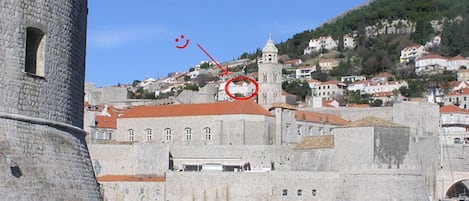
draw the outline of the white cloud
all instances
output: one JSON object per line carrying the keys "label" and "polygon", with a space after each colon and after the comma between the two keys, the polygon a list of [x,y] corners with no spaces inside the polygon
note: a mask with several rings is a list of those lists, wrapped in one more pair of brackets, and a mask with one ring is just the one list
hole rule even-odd
{"label": "white cloud", "polygon": [[165,28],[161,27],[153,26],[135,26],[133,27],[126,27],[112,28],[104,30],[89,30],[89,34],[88,38],[90,45],[95,46],[101,48],[109,48],[121,46],[132,43],[149,41],[165,37],[171,32]]}

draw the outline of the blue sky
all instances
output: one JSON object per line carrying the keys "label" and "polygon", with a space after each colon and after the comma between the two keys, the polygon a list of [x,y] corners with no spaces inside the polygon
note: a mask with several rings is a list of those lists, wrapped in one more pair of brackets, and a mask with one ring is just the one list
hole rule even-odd
{"label": "blue sky", "polygon": [[[262,48],[271,33],[273,39],[276,43],[287,40],[297,33],[315,28],[330,19],[350,9],[367,2],[367,0],[323,0],[255,1],[251,0],[221,1],[209,0],[185,1],[137,0],[133,1],[115,0],[89,0],[86,71],[86,82],[93,82],[100,86],[106,86],[130,83],[134,80],[141,80],[151,77],[156,78],[165,76],[170,72],[179,72],[186,71],[203,60],[210,60],[196,45],[200,44],[219,62],[229,61],[236,58],[244,52],[252,52],[257,48]],[[190,40],[188,46],[183,49],[177,49],[176,45],[182,46],[186,39]],[[181,35],[185,36],[184,40],[174,41]]]}

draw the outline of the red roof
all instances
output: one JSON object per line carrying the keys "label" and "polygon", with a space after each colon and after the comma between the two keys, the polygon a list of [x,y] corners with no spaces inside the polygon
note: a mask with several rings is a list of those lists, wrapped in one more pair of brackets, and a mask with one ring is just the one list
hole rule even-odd
{"label": "red roof", "polygon": [[284,61],[284,64],[294,64],[301,63],[301,60],[299,59],[292,59],[294,60],[290,60]]}
{"label": "red roof", "polygon": [[346,105],[348,106],[346,107],[351,107],[360,108],[371,107],[367,104],[357,104],[351,103]]}
{"label": "red roof", "polygon": [[448,105],[440,107],[439,111],[441,112],[439,113],[469,113],[467,110],[457,107],[459,106],[453,105]]}
{"label": "red roof", "polygon": [[467,59],[459,55],[454,57],[453,57],[447,60],[455,61],[453,60],[465,60]]}
{"label": "red roof", "polygon": [[391,91],[388,91],[384,92],[377,92],[373,93],[373,95],[371,96],[376,97],[387,97],[394,96],[393,92]]}
{"label": "red roof", "polygon": [[186,116],[192,116],[215,115],[245,114],[258,115],[271,116],[273,115],[256,103],[250,100],[244,100],[246,101],[222,102],[213,103],[191,104],[169,105],[147,106],[139,106],[127,109],[120,118],[132,118],[155,117],[163,117]]}
{"label": "red roof", "polygon": [[412,50],[414,48],[418,49],[419,48],[424,46],[421,45],[414,45],[406,47],[402,50],[405,51]]}
{"label": "red roof", "polygon": [[96,126],[98,128],[107,128],[116,129],[117,127],[117,117],[119,112],[121,112],[120,110],[118,113],[117,109],[109,105],[107,111],[110,116],[105,116],[97,115],[95,116]]}
{"label": "red roof", "polygon": [[324,107],[335,108],[335,106],[331,104],[336,100],[325,100],[323,101],[322,102],[322,106]]}
{"label": "red roof", "polygon": [[452,96],[465,95],[469,95],[469,88],[462,88],[458,90],[455,90],[447,94],[447,96]]}
{"label": "red roof", "polygon": [[166,177],[165,176],[155,175],[105,175],[97,178],[98,182],[164,182],[166,181]]}
{"label": "red roof", "polygon": [[117,128],[117,124],[116,122],[117,116],[97,116],[99,115],[95,116],[96,126],[96,127],[101,128],[108,128],[115,129]]}
{"label": "red roof", "polygon": [[416,60],[420,60],[433,59],[441,59],[446,60],[446,58],[442,56],[434,54],[429,54],[431,55],[426,55],[419,58]]}
{"label": "red roof", "polygon": [[335,115],[322,113],[312,112],[302,111],[296,110],[295,113],[295,118],[298,120],[303,120],[309,122],[319,123],[337,125],[343,125],[349,123],[349,122]]}

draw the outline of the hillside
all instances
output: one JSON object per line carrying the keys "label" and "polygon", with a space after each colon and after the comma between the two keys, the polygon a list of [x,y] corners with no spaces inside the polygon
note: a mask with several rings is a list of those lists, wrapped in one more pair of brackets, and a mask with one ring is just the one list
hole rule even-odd
{"label": "hillside", "polygon": [[[349,12],[338,19],[333,20],[333,22],[325,24],[313,30],[307,30],[301,33],[296,34],[291,38],[284,42],[278,44],[280,54],[286,54],[293,58],[301,56],[309,40],[317,37],[330,35],[335,39],[339,40],[343,35],[347,34],[356,33],[359,37],[364,37],[366,27],[378,24],[384,20],[390,22],[394,20],[408,20],[417,24],[415,33],[412,38],[412,42],[419,43],[417,42],[425,41],[430,37],[432,30],[425,30],[433,19],[441,21],[445,19],[453,19],[459,16],[469,15],[469,1],[461,0],[417,0],[413,1],[407,0],[376,0],[367,5]],[[460,48],[459,52],[456,51],[446,50],[448,55],[452,55],[463,52],[467,54],[469,51],[468,45]],[[454,44],[449,41],[445,46],[449,46]],[[450,37],[451,33],[445,33],[446,37]],[[361,42],[367,42],[362,38]],[[465,27],[466,31],[469,27]],[[464,23],[467,25],[467,21]]]}
{"label": "hillside", "polygon": [[[440,47],[433,50],[433,53],[449,56],[454,56],[458,55],[469,56],[469,20],[462,19],[469,19],[469,1],[463,0],[376,0],[347,12],[312,30],[306,30],[277,45],[280,54],[288,55],[292,59],[300,58],[306,60],[318,55],[304,55],[304,50],[308,45],[310,39],[325,36],[330,36],[339,42],[338,51],[351,57],[354,56],[359,63],[354,64],[365,68],[356,73],[369,74],[377,73],[384,70],[389,71],[394,71],[393,67],[397,65],[401,49],[412,44],[424,44],[434,36],[439,35],[443,39]],[[345,51],[343,47],[343,35],[355,35],[357,46],[353,51]],[[239,58],[254,58],[259,55],[261,51],[257,50],[250,54],[244,53]],[[395,32],[389,33],[388,27],[392,27]],[[370,37],[373,31],[375,35]]]}

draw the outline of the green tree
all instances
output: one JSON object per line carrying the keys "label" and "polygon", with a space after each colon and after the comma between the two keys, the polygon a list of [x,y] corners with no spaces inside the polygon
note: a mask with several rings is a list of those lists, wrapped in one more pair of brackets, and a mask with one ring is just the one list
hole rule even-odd
{"label": "green tree", "polygon": [[321,69],[318,64],[317,66],[316,64],[317,68],[316,71],[312,72],[311,75],[312,79],[314,79],[318,80],[322,82],[327,81],[328,77],[328,74],[324,72],[323,73]]}
{"label": "green tree", "polygon": [[379,107],[383,105],[383,101],[379,99],[376,99],[372,101],[369,105],[372,107]]}
{"label": "green tree", "polygon": [[207,62],[203,62],[205,63],[200,64],[200,68],[203,69],[207,69],[211,67],[209,63]]}
{"label": "green tree", "polygon": [[186,84],[183,89],[184,90],[186,90],[199,91],[199,87],[197,85],[193,84]]}
{"label": "green tree", "polygon": [[291,81],[286,81],[282,83],[282,88],[289,93],[296,95],[300,100],[305,100],[305,98],[307,95],[311,95],[311,90],[308,83],[304,80],[295,80]]}

